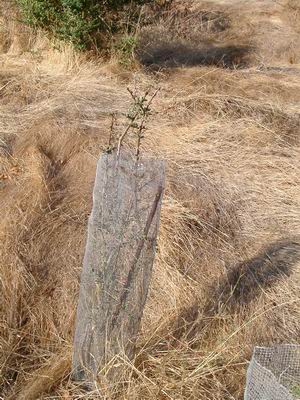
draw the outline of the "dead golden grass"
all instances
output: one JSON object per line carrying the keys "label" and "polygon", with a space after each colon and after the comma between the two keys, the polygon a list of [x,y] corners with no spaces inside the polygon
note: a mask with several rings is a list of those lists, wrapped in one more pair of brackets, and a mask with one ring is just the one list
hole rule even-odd
{"label": "dead golden grass", "polygon": [[[217,66],[199,66],[177,68],[147,75],[142,69],[131,73],[111,62],[89,61],[66,48],[61,52],[50,48],[40,38],[33,41],[35,50],[15,57],[6,46],[0,62],[3,66],[0,78],[0,281],[1,293],[0,316],[0,396],[10,399],[92,399],[96,398],[139,399],[198,399],[217,400],[242,398],[246,367],[254,345],[288,342],[295,343],[299,338],[299,242],[300,228],[299,87],[299,76],[290,73],[224,69]],[[112,111],[118,114],[117,132],[122,132],[124,124],[122,113],[127,110],[130,100],[126,90],[127,85],[142,91],[150,85],[161,86],[161,91],[155,102],[143,146],[144,154],[150,152],[166,159],[168,164],[167,188],[164,200],[158,250],[151,288],[138,341],[138,354],[134,363],[128,363],[128,379],[117,387],[108,388],[106,393],[87,393],[69,379],[71,349],[80,273],[97,158],[107,143]]]}

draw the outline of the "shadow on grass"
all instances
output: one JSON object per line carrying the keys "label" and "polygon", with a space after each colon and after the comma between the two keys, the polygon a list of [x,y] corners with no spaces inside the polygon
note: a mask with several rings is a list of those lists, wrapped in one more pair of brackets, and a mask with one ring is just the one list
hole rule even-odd
{"label": "shadow on grass", "polygon": [[163,68],[190,67],[202,65],[205,66],[209,66],[214,65],[219,67],[232,69],[235,68],[244,68],[248,65],[249,55],[252,50],[250,47],[233,45],[224,46],[204,45],[203,47],[199,47],[194,44],[174,41],[172,42],[165,42],[145,44],[142,43],[137,50],[137,58],[142,65],[152,70],[157,70]]}
{"label": "shadow on grass", "polygon": [[300,243],[296,241],[286,240],[273,243],[254,258],[238,264],[231,268],[220,283],[218,288],[212,289],[213,298],[216,302],[224,304],[229,310],[233,310],[238,305],[245,305],[257,297],[263,290],[271,287],[279,281],[291,275],[295,266],[300,260]]}
{"label": "shadow on grass", "polygon": [[248,260],[232,266],[218,284],[211,287],[208,293],[208,299],[203,308],[196,302],[189,307],[183,310],[172,324],[173,338],[175,343],[183,338],[187,339],[192,342],[199,334],[203,336],[208,333],[220,323],[218,315],[223,310],[227,313],[234,313],[238,311],[241,306],[245,307],[252,301],[256,299],[264,290],[271,287],[290,276],[300,261],[300,242],[292,240],[283,240],[271,244],[256,256]]}

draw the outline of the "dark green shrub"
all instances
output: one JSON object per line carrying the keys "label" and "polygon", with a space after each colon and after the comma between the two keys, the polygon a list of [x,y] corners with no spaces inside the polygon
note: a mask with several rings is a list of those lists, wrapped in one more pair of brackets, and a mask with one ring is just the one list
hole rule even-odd
{"label": "dark green shrub", "polygon": [[40,28],[45,29],[58,38],[64,40],[71,42],[77,48],[81,49],[90,48],[93,43],[97,43],[102,33],[111,33],[118,28],[118,24],[115,13],[127,4],[131,3],[140,4],[141,0],[78,0],[16,0],[21,12],[24,22],[36,28]]}

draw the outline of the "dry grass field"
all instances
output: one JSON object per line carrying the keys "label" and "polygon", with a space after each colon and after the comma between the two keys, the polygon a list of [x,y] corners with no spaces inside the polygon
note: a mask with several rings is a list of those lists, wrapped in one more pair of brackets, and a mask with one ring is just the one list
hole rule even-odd
{"label": "dry grass field", "polygon": [[[34,34],[11,18],[8,1],[2,0],[0,35],[0,305],[0,398],[7,400],[59,399],[206,400],[242,399],[247,365],[255,345],[299,342],[300,332],[300,107],[300,7],[297,0],[167,1],[163,8],[153,6],[146,9],[135,61],[131,68],[122,67],[114,56],[110,61],[78,54],[65,45],[58,50],[40,33]],[[80,276],[97,159],[108,143],[112,112],[117,116],[116,133],[124,131],[125,122],[123,114],[131,106],[127,86],[142,93],[148,88],[161,88],[153,104],[142,149],[143,153],[164,158],[167,162],[167,186],[163,203],[159,241],[152,282],[138,341],[138,355],[134,363],[128,363],[129,379],[104,392],[85,392],[70,379],[72,342]]]}

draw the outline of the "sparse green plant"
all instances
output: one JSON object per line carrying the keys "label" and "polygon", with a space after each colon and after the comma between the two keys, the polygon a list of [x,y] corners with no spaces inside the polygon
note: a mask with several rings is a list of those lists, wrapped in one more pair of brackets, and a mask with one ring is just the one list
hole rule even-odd
{"label": "sparse green plant", "polygon": [[300,385],[296,385],[292,388],[292,392],[293,396],[297,399],[300,399]]}
{"label": "sparse green plant", "polygon": [[121,40],[117,43],[116,48],[117,53],[119,61],[121,65],[127,68],[131,66],[134,62],[135,58],[135,51],[137,44],[137,37],[133,35],[128,35],[122,36]]}
{"label": "sparse green plant", "polygon": [[146,128],[146,122],[148,118],[151,114],[151,105],[159,90],[159,88],[154,91],[152,91],[150,87],[144,94],[138,94],[134,91],[127,87],[127,89],[132,98],[132,102],[127,112],[124,116],[127,118],[128,123],[123,133],[116,139],[115,136],[114,128],[116,120],[116,115],[112,113],[109,141],[106,151],[110,152],[116,148],[117,148],[117,154],[119,155],[122,144],[126,136],[131,132],[137,141],[136,148],[136,155],[137,159],[139,158],[141,141],[143,139]]}

